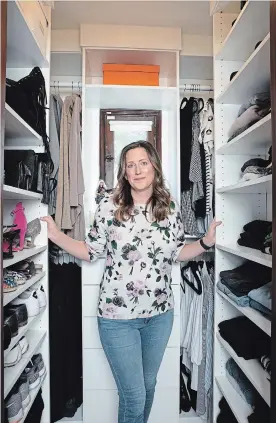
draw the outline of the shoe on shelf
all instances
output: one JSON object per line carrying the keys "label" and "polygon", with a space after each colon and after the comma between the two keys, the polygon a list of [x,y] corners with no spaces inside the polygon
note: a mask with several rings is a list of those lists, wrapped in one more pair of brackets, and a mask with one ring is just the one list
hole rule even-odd
{"label": "shoe on shelf", "polygon": [[10,328],[8,324],[4,323],[3,328],[4,344],[4,350],[6,350],[8,349],[11,342],[11,332]]}
{"label": "shoe on shelf", "polygon": [[14,366],[21,360],[22,356],[22,352],[21,348],[19,344],[16,344],[7,355],[4,359],[4,367],[12,367]]}
{"label": "shoe on shelf", "polygon": [[5,401],[5,406],[7,413],[8,422],[11,423],[17,423],[22,419],[24,415],[20,392],[13,390]]}
{"label": "shoe on shelf", "polygon": [[36,237],[40,234],[41,230],[41,223],[39,218],[36,218],[27,224],[27,230],[25,238],[25,248],[35,248],[35,246],[34,242]]}
{"label": "shoe on shelf", "polygon": [[39,386],[40,382],[39,372],[36,365],[35,365],[31,362],[29,362],[23,373],[23,375],[26,375],[28,379],[30,391],[37,388]]}
{"label": "shoe on shelf", "polygon": [[39,308],[39,303],[36,291],[30,291],[26,290],[26,291],[22,293],[19,297],[14,300],[13,300],[11,304],[14,305],[26,304],[27,309],[28,313],[28,317],[33,317],[38,315],[40,311]]}
{"label": "shoe on shelf", "polygon": [[35,291],[37,295],[40,309],[46,307],[47,303],[46,295],[44,290],[43,286],[40,281],[30,287],[27,291]]}
{"label": "shoe on shelf", "polygon": [[25,210],[22,202],[18,202],[15,207],[13,211],[12,209],[11,216],[15,217],[14,218],[13,220],[13,224],[16,225],[16,229],[19,230],[19,243],[18,247],[13,249],[15,251],[20,251],[24,249],[25,236],[27,229],[27,222],[26,217],[24,211]]}
{"label": "shoe on shelf", "polygon": [[23,273],[14,271],[8,269],[6,273],[7,275],[8,276],[14,278],[14,279],[18,286],[20,285],[24,285],[26,283],[27,279]]}
{"label": "shoe on shelf", "polygon": [[18,305],[10,304],[5,308],[8,310],[15,313],[17,317],[18,323],[18,327],[22,327],[26,325],[28,322],[28,313],[27,309],[26,304],[20,304]]}
{"label": "shoe on shelf", "polygon": [[7,273],[8,272],[4,270],[3,275],[3,292],[6,293],[11,292],[17,290],[18,285],[14,277]]}
{"label": "shoe on shelf", "polygon": [[11,336],[12,338],[18,335],[18,320],[17,315],[13,310],[9,310],[5,308],[4,309],[4,324],[7,324],[9,327],[11,332]]}
{"label": "shoe on shelf", "polygon": [[21,397],[22,404],[24,409],[29,405],[30,401],[30,397],[29,380],[26,374],[22,374],[19,379],[17,384],[18,388],[18,392],[20,393]]}
{"label": "shoe on shelf", "polygon": [[22,355],[23,355],[27,352],[29,348],[29,344],[27,339],[24,335],[23,338],[22,336],[18,343],[21,349]]}
{"label": "shoe on shelf", "polygon": [[40,353],[33,356],[31,361],[32,361],[35,366],[37,366],[37,367],[39,374],[39,375],[41,379],[44,375],[46,371],[46,369],[41,353]]}

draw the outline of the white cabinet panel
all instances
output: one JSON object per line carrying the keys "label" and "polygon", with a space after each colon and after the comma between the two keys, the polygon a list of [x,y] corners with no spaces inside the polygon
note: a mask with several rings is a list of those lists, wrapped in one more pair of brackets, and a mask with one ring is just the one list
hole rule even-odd
{"label": "white cabinet panel", "polygon": [[[84,390],[95,389],[117,389],[108,363],[103,350],[101,349],[83,349],[83,384]],[[161,365],[157,380],[158,387],[165,388],[174,388],[178,387],[179,381],[179,348],[167,348],[164,355],[163,361]]]}
{"label": "white cabinet panel", "polygon": [[[84,317],[83,322],[83,349],[95,349],[102,348],[99,336],[98,330],[97,317]],[[180,320],[179,316],[174,316],[174,323],[171,335],[168,343],[168,347],[179,347],[180,333]]]}
{"label": "white cabinet panel", "polygon": [[[83,423],[90,423],[94,422],[101,423],[113,423],[117,422],[118,402],[118,395],[116,390],[84,390],[84,396]],[[178,389],[158,389],[157,387],[149,423],[179,423],[178,403],[179,395]]]}
{"label": "white cabinet panel", "polygon": [[[97,312],[99,292],[99,286],[97,285],[84,285],[82,291],[82,299],[83,315],[84,317],[93,316],[97,316]],[[180,311],[180,286],[178,285],[172,285],[172,289],[174,294],[175,306],[175,315],[179,317]]]}

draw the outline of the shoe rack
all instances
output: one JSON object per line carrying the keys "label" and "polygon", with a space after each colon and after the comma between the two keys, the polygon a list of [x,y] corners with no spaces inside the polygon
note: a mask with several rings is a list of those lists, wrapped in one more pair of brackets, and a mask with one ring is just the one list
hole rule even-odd
{"label": "shoe rack", "polygon": [[[19,266],[27,260],[32,261],[37,269],[35,273],[22,284],[15,285],[13,278],[10,286],[3,284],[2,293],[3,314],[5,319],[5,312],[15,300],[24,298],[29,291],[39,294],[37,290],[42,284],[46,297],[46,305],[39,308],[39,312],[29,316],[24,326],[19,327],[17,335],[13,336],[9,344],[3,352],[3,359],[1,371],[3,382],[2,403],[6,406],[13,393],[17,391],[18,381],[35,354],[41,353],[44,364],[46,370],[39,377],[29,393],[29,398],[22,408],[22,412],[18,409],[18,422],[23,423],[37,395],[41,388],[44,405],[44,409],[41,422],[50,423],[49,360],[49,342],[48,323],[49,319],[48,304],[48,250],[47,227],[42,221],[40,232],[34,239],[34,246],[30,248],[22,248],[18,251],[12,253],[13,257],[9,258],[2,258],[3,276],[4,281],[6,272],[10,272],[15,266]],[[6,23],[6,77],[16,81],[25,76],[36,66],[40,67],[45,80],[47,95],[49,99],[49,77],[50,69],[49,65],[50,49],[51,17],[51,9],[38,1],[26,2],[12,0],[8,2],[1,2],[1,28]],[[37,153],[45,152],[41,136],[22,119],[1,97],[1,103],[3,107],[3,135],[1,156],[5,156],[3,150],[33,150]],[[18,203],[22,203],[24,214],[28,223],[48,213],[48,206],[42,203],[42,194],[5,185],[4,172],[2,168],[1,173],[3,179],[2,190],[2,220],[1,225],[12,225],[15,218],[11,214]],[[6,367],[7,363],[11,363],[12,356],[23,336],[27,342],[27,346],[14,364]],[[2,72],[1,77],[2,88],[5,87],[5,77]],[[3,406],[1,419],[4,423],[4,408]],[[2,243],[1,250],[1,257],[5,248]],[[28,300],[24,300],[28,311]],[[47,114],[47,129],[49,124]],[[6,10],[6,22],[5,21],[5,6]]]}

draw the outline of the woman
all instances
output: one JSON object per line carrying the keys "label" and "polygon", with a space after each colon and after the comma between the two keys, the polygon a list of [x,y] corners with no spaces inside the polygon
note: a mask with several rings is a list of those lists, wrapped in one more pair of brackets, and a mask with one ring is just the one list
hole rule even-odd
{"label": "woman", "polygon": [[215,229],[220,223],[213,222],[203,240],[186,246],[180,212],[165,185],[158,153],[150,143],[143,141],[138,141],[127,146],[122,150],[118,173],[118,182],[114,195],[103,199],[97,208],[94,225],[85,242],[73,240],[58,230],[53,220],[49,217],[41,218],[48,223],[49,238],[60,247],[80,259],[93,262],[106,251],[107,255],[105,270],[100,288],[98,315],[98,324],[101,341],[119,391],[119,412],[118,423],[147,423],[153,402],[157,375],[172,328],[174,303],[171,285],[171,270],[173,261],[185,261],[195,257],[215,244]]}

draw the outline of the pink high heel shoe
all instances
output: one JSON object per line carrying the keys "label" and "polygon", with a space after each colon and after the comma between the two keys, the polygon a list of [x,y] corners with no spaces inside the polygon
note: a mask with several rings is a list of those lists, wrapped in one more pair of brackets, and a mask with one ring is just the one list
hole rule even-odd
{"label": "pink high heel shoe", "polygon": [[14,218],[13,222],[15,226],[14,229],[18,229],[20,230],[19,239],[19,247],[13,246],[13,251],[19,251],[23,250],[24,247],[25,237],[27,229],[27,221],[24,212],[24,208],[22,202],[19,202],[11,213],[11,215],[15,217]]}

